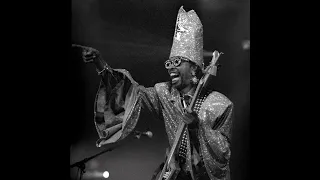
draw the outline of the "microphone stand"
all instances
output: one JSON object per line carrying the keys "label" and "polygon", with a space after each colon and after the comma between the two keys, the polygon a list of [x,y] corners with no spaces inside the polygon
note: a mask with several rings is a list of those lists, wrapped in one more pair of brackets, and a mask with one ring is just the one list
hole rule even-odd
{"label": "microphone stand", "polygon": [[69,168],[78,167],[80,171],[80,180],[81,180],[83,175],[85,172],[85,163],[94,158],[100,155],[109,151],[111,151],[117,147],[118,145],[119,147],[119,143],[116,142],[117,145],[114,146],[106,149],[90,157],[84,159],[69,166],[71,167]]}
{"label": "microphone stand", "polygon": [[[94,158],[100,155],[109,151],[111,151],[117,147],[118,147],[122,144],[119,142],[127,141],[125,140],[122,140],[118,141],[111,144],[114,144],[114,146],[112,146],[94,155],[77,162],[69,166],[71,167],[69,168],[78,167],[80,171],[80,180],[82,180],[82,177],[85,172],[85,163]],[[141,135],[144,135],[140,133],[138,134],[137,135],[137,131],[133,131],[134,136],[133,134],[130,139],[130,134],[127,138],[127,140],[132,141],[130,140],[136,139],[140,139]],[[152,134],[150,138],[148,135],[147,135],[150,139],[152,136]]]}

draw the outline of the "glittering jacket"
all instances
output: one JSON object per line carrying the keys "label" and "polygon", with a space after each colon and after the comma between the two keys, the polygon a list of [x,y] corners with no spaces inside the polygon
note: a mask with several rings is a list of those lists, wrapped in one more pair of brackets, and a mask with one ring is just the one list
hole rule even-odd
{"label": "glittering jacket", "polygon": [[[124,138],[134,129],[142,110],[149,109],[155,116],[164,121],[170,147],[173,144],[178,126],[182,120],[183,116],[182,106],[178,90],[169,87],[169,83],[164,82],[155,84],[155,86],[147,88],[138,84],[137,82],[133,80],[129,72],[123,69],[115,69],[104,72],[95,100],[95,123],[96,129],[100,138],[97,142],[97,146],[115,142]],[[228,98],[219,92],[212,91],[204,100],[198,112],[199,121],[196,135],[199,147],[195,148],[190,142],[190,134],[187,135],[188,142],[186,163],[185,170],[195,173],[192,164],[196,164],[202,160],[204,164],[206,171],[211,180],[223,179],[224,180],[230,180],[230,174],[229,163],[231,152],[230,148],[231,124],[231,119],[233,104]]]}

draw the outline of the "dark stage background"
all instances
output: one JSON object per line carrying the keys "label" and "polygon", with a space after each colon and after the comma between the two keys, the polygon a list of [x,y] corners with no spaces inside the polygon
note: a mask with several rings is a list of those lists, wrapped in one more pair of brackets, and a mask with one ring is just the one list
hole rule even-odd
{"label": "dark stage background", "polygon": [[[194,9],[200,18],[204,28],[204,52],[211,52],[217,50],[224,52],[219,61],[222,66],[215,80],[216,89],[231,99],[235,104],[232,137],[232,143],[231,172],[232,180],[241,180],[250,179],[249,121],[250,117],[250,49],[242,44],[250,38],[250,0],[245,0],[72,0],[72,43],[94,47],[100,51],[103,57],[111,67],[127,69],[136,81],[147,87],[152,86],[156,83],[170,79],[163,64],[169,56],[178,9],[183,5],[186,11]],[[163,123],[155,119],[148,113],[142,113],[142,119],[138,124],[136,130],[144,131],[148,128],[154,133],[153,138],[143,137],[139,139],[128,138],[121,146],[112,151],[101,155],[93,159],[86,164],[86,172],[83,179],[102,179],[101,172],[109,171],[111,180],[149,180],[156,167],[163,161],[167,142]],[[77,110],[70,122],[70,164],[100,152],[105,147],[97,148],[94,143],[98,139],[93,120],[93,107],[95,95],[100,81],[93,64],[83,64],[78,49],[72,49],[72,58],[70,62],[69,80],[73,87],[71,99],[74,103],[73,105]],[[78,168],[71,168],[70,177],[75,180]],[[206,66],[212,57],[205,57]]]}

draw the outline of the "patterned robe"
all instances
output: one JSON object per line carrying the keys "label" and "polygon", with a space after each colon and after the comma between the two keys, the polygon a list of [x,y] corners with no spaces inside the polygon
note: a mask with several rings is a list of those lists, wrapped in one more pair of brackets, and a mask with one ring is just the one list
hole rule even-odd
{"label": "patterned robe", "polygon": [[[169,145],[172,146],[179,123],[183,121],[183,109],[179,92],[174,88],[169,89],[169,83],[165,82],[155,84],[155,86],[147,88],[134,81],[128,71],[121,69],[115,69],[104,72],[96,97],[95,106],[95,125],[100,138],[97,142],[97,146],[115,142],[124,138],[134,129],[142,110],[149,109],[155,116],[164,121],[165,125],[165,129],[168,137]],[[204,100],[199,110],[198,115],[199,120],[196,136],[198,140],[198,148],[195,148],[190,141],[190,134],[187,132],[187,149],[186,164],[184,170],[191,172],[192,176],[197,173],[192,166],[196,164],[202,159],[207,173],[211,180],[223,179],[224,180],[230,180],[230,175],[229,162],[231,153],[230,148],[231,124],[231,119],[233,104],[228,98],[219,92],[212,91]]]}

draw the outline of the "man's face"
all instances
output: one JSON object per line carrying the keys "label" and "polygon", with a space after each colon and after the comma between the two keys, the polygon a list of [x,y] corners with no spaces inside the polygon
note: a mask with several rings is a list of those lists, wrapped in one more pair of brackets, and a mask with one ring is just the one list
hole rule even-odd
{"label": "man's face", "polygon": [[180,91],[185,88],[190,87],[192,86],[191,79],[193,77],[192,75],[192,71],[194,71],[194,66],[192,66],[190,62],[184,61],[182,60],[180,64],[179,63],[175,63],[179,65],[175,66],[173,62],[171,65],[172,66],[167,67],[169,75],[170,75],[172,86]]}

